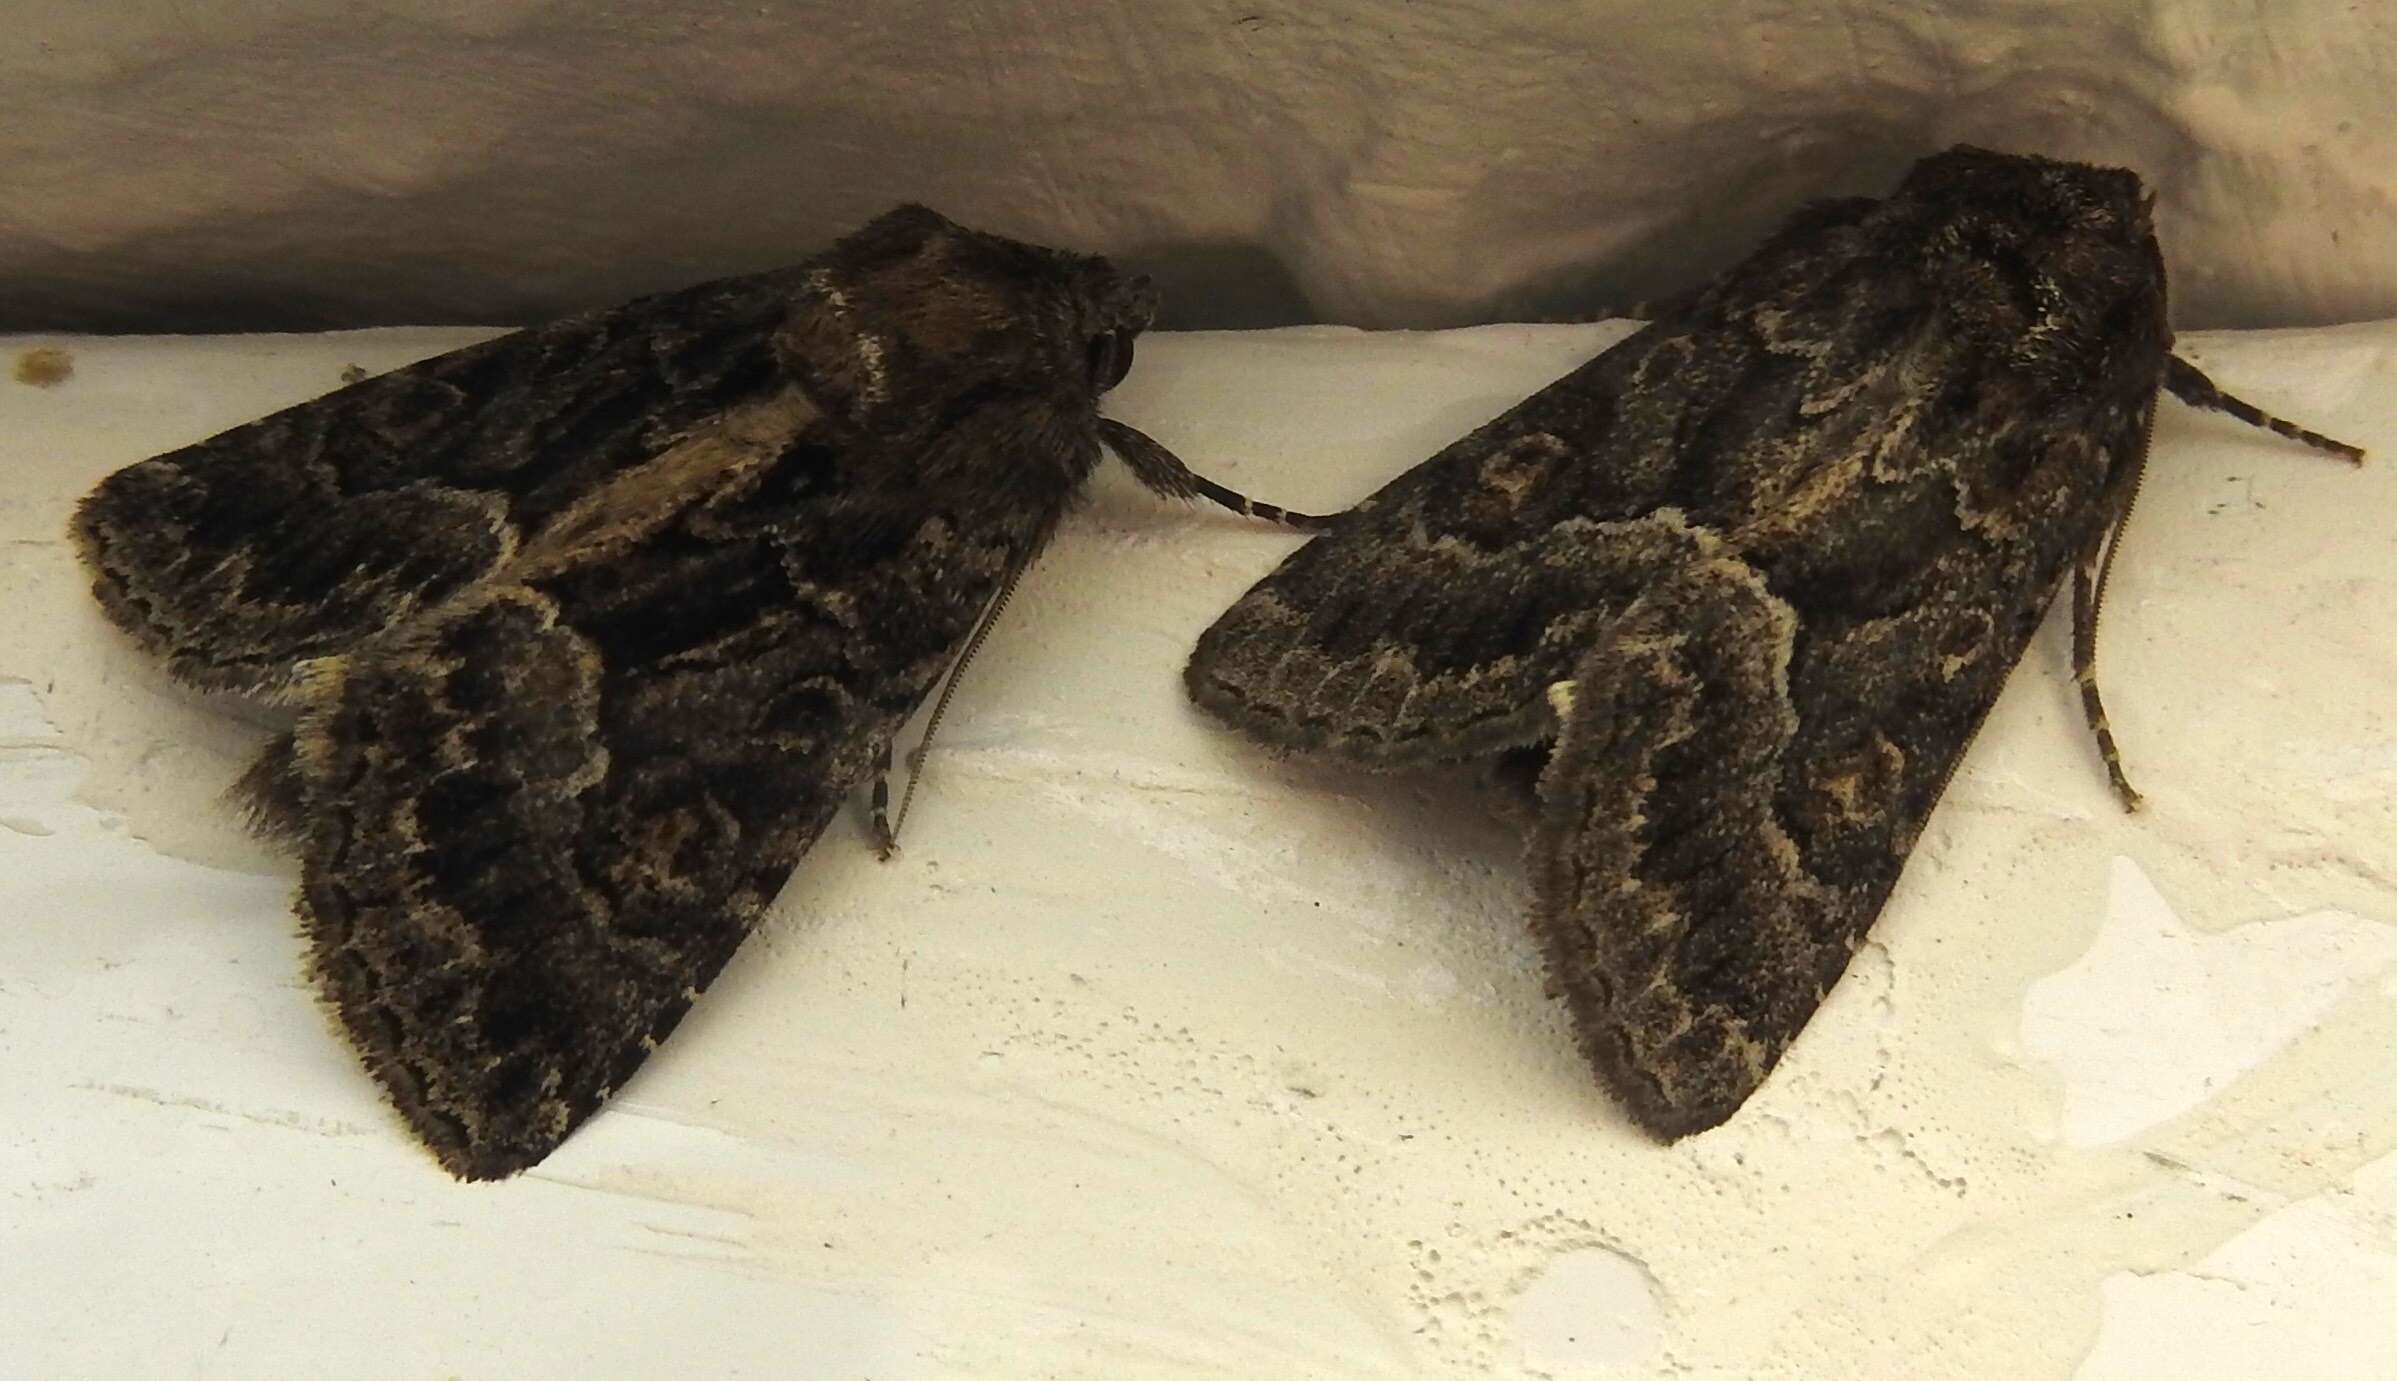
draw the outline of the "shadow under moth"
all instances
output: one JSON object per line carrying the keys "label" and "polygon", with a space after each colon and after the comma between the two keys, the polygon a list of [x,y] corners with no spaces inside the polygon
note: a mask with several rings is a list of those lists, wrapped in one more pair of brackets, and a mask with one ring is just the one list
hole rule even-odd
{"label": "shadow under moth", "polygon": [[1305,525],[1193,474],[1154,440],[1097,412],[1158,305],[1154,288],[1095,259],[980,234],[911,206],[887,214],[798,267],[703,284],[496,339],[366,381],[113,474],[80,503],[72,530],[106,613],[186,683],[294,706],[297,720],[243,782],[262,824],[294,841],[303,861],[298,903],[317,981],[373,1076],[447,1169],[468,1180],[502,1177],[537,1163],[633,1073],[724,965],[844,799],[872,777],[879,834],[891,738],[972,643],[1083,488],[1105,444],[1152,490]]}
{"label": "shadow under moth", "polygon": [[1532,919],[1588,1060],[1642,1126],[1667,1139],[1719,1125],[1756,1089],[1847,967],[1976,730],[2062,583],[2073,584],[2073,669],[2113,788],[2134,807],[2093,680],[2095,635],[2105,573],[2148,455],[2159,390],[2359,461],[2362,452],[2260,413],[2172,354],[2163,266],[2142,184],[2132,172],[1958,148],[1918,163],[1893,195],[1808,205],[1752,254],[1618,344],[1387,485],[1280,564],[1199,639],[1185,677],[1195,702],[1263,743],[1392,768],[1488,757],[1530,784]]}

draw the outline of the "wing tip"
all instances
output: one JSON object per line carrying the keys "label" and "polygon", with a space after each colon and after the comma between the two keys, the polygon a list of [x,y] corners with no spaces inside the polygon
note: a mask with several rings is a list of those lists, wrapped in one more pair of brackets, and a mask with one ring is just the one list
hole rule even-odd
{"label": "wing tip", "polygon": [[1644,1133],[1669,1144],[1728,1122],[1762,1084],[1778,1054],[1752,1040],[1728,1011],[1680,1000],[1669,1004],[1676,1016],[1672,1031],[1646,1031],[1627,1014],[1619,985],[1595,970],[1595,956],[1581,952],[1572,930],[1560,924],[1552,908],[1535,903],[1532,912],[1554,990],[1565,1002],[1577,1045],[1599,1083]]}
{"label": "wing tip", "polygon": [[132,589],[133,573],[117,556],[126,528],[127,509],[133,504],[126,496],[127,477],[146,468],[136,464],[108,475],[76,502],[68,523],[67,536],[81,566],[91,578],[93,596],[111,622],[141,643],[146,651],[163,652],[164,638]]}
{"label": "wing tip", "polygon": [[413,1038],[407,1016],[374,996],[361,959],[328,938],[303,897],[302,916],[312,932],[310,964],[322,1010],[408,1129],[446,1172],[464,1183],[489,1182],[513,1177],[546,1159],[597,1107],[597,1101],[577,1114],[563,1098],[543,1097],[513,1107],[497,1099],[463,1064]]}
{"label": "wing tip", "polygon": [[1624,1023],[1614,1019],[1595,1020],[1584,1013],[1582,1002],[1570,1000],[1582,1052],[1600,1082],[1642,1131],[1667,1145],[1718,1127],[1730,1119],[1762,1083],[1741,1077],[1721,1078],[1722,1070],[1711,1061],[1694,1062],[1668,1070],[1652,1051],[1643,1058]]}
{"label": "wing tip", "polygon": [[340,1014],[352,1046],[394,1110],[445,1171],[462,1182],[481,1183],[511,1178],[542,1162],[562,1144],[596,1107],[577,1116],[562,1099],[543,1098],[524,1108],[511,1108],[477,1097],[472,1082],[456,1070],[411,1060],[399,1048],[369,1046],[365,1028]]}

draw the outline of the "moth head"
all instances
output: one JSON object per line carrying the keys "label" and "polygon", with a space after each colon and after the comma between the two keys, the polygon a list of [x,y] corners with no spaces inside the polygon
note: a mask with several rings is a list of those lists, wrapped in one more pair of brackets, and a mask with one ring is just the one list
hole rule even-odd
{"label": "moth head", "polygon": [[1921,247],[1930,291],[1958,335],[2036,381],[2087,385],[2119,374],[2154,379],[2168,347],[2164,270],[2152,223],[2152,198],[2132,171],[1960,146],[1919,162],[1884,209],[1896,232]]}
{"label": "moth head", "polygon": [[1075,408],[1090,407],[1130,369],[1133,339],[1153,321],[1159,299],[1147,280],[1118,273],[1103,259],[1054,250],[968,229],[920,206],[907,206],[879,217],[814,260],[775,343],[780,361],[812,399],[838,420],[870,432],[904,431],[947,414],[956,400],[1019,400]]}

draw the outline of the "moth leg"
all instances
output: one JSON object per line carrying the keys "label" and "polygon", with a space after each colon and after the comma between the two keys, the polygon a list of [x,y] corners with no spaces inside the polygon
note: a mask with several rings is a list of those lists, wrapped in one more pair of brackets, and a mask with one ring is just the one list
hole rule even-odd
{"label": "moth leg", "polygon": [[2326,436],[2270,414],[2226,392],[2193,365],[2175,355],[2166,362],[2165,385],[2177,398],[2194,407],[2221,411],[2241,421],[2360,464],[2366,453],[2359,447]]}
{"label": "moth leg", "polygon": [[897,850],[897,831],[903,826],[922,775],[930,743],[941,723],[962,676],[990,632],[1004,612],[1020,578],[1029,565],[1029,556],[1019,556],[1005,572],[1000,586],[947,673],[921,738],[907,756],[909,778],[895,816],[888,814],[888,776],[893,762],[888,741],[879,748],[875,764],[874,805],[874,830],[878,855],[886,862]]}
{"label": "moth leg", "polygon": [[877,751],[872,770],[870,831],[877,857],[887,862],[897,851],[897,841],[890,815],[889,776],[893,766],[892,746],[886,741]]}
{"label": "moth leg", "polygon": [[2095,666],[2097,625],[2102,593],[2102,571],[2111,548],[2102,535],[2075,563],[2073,582],[2073,619],[2072,666],[2087,724],[2094,737],[2112,786],[2127,811],[2137,811],[2143,799],[2128,782],[2096,681]]}
{"label": "moth leg", "polygon": [[1321,531],[1332,524],[1332,517],[1298,512],[1256,500],[1194,473],[1190,477],[1197,494],[1236,514],[1263,519],[1276,524],[1304,531]]}
{"label": "moth leg", "polygon": [[1298,512],[1258,501],[1191,471],[1178,457],[1152,438],[1122,422],[1103,417],[1097,422],[1102,437],[1144,485],[1171,498],[1203,497],[1232,512],[1309,532],[1330,527],[1333,517]]}

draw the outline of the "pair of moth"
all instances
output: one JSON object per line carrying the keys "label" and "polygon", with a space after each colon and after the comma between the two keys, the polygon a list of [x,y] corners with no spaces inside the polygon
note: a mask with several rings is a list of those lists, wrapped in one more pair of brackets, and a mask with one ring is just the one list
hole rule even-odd
{"label": "pair of moth", "polygon": [[1960,148],[1920,162],[1893,195],[1808,205],[1750,256],[1570,374],[1331,519],[1287,513],[1222,489],[1099,408],[1158,306],[1153,289],[1100,261],[972,232],[919,207],[890,212],[797,268],[700,285],[504,337],[379,377],[115,473],[80,504],[73,530],[105,611],[187,683],[291,705],[297,720],[244,780],[261,822],[295,842],[315,976],[373,1075],[446,1168],[467,1179],[502,1177],[537,1163],[630,1076],[726,962],[846,798],[887,770],[893,736],[976,637],[1111,448],[1149,488],[1320,531],[1204,633],[1186,670],[1194,701],[1264,743],[1390,767],[1496,758],[1533,793],[1532,916],[1589,1060],[1643,1126],[1668,1139],[1721,1123],[1756,1088],[1850,962],[1958,760],[2060,585],[2073,584],[2075,672],[2114,787],[2132,804],[2091,675],[2104,564],[2138,485],[2161,389],[2334,452],[2361,453],[2257,412],[2174,357],[2148,197],[2132,172]]}

